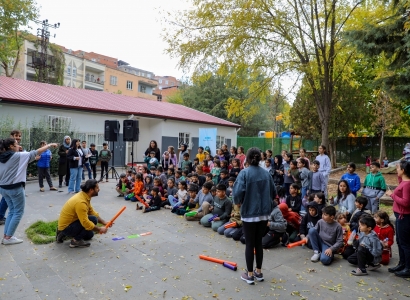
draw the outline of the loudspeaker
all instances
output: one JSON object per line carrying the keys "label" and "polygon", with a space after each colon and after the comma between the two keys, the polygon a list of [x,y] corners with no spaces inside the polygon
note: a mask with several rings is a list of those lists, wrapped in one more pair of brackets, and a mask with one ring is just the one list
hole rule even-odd
{"label": "loudspeaker", "polygon": [[123,141],[138,141],[139,139],[139,121],[137,120],[124,120],[123,123]]}
{"label": "loudspeaker", "polygon": [[104,135],[104,140],[107,141],[111,141],[116,142],[118,137],[118,134],[120,130],[120,124],[118,120],[105,120]]}

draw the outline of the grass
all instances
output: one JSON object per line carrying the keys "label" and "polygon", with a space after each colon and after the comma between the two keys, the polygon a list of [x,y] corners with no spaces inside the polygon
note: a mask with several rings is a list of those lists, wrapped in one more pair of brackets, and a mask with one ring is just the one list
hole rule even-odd
{"label": "grass", "polygon": [[385,211],[389,216],[393,215],[393,209],[392,205],[380,204],[379,207],[379,209]]}
{"label": "grass", "polygon": [[33,224],[28,228],[25,231],[29,239],[30,238],[34,244],[46,244],[51,243],[55,241],[56,230],[58,222],[57,220],[49,222],[39,221],[38,221]]}

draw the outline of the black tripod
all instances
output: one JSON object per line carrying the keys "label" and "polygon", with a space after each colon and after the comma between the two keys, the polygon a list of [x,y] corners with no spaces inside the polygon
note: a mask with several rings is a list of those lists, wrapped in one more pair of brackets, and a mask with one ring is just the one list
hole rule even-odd
{"label": "black tripod", "polygon": [[116,180],[120,178],[120,177],[114,166],[114,141],[112,141],[112,151],[111,149],[112,157],[112,165],[103,176],[102,178],[106,177],[108,179],[109,172],[111,171],[112,173],[112,178],[114,178],[114,175]]}

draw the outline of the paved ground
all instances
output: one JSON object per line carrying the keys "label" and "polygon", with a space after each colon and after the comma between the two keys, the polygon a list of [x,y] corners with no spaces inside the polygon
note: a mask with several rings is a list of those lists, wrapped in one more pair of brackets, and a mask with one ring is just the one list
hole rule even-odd
{"label": "paved ground", "polygon": [[[61,193],[47,191],[40,194],[37,182],[27,184],[26,190],[28,195],[25,214],[15,236],[25,239],[23,244],[7,246],[0,245],[0,299],[207,299],[309,299],[404,299],[410,295],[410,282],[396,277],[388,272],[386,266],[365,277],[355,277],[348,274],[354,268],[339,257],[329,268],[309,261],[312,251],[300,247],[289,250],[280,246],[264,253],[263,272],[266,280],[251,287],[239,279],[244,266],[244,246],[201,226],[194,222],[188,222],[164,209],[146,214],[135,210],[135,205],[115,196],[115,182],[101,184],[101,194],[91,201],[103,218],[109,219],[124,205],[128,206],[108,234],[95,237],[90,248],[72,249],[68,247],[68,241],[63,244],[33,245],[25,236],[24,229],[37,220],[55,220],[68,196],[64,187]],[[235,272],[216,264],[198,259],[200,253],[237,262],[239,270]],[[112,241],[115,236],[126,236],[151,231],[152,235],[131,239]],[[395,251],[391,266],[397,262],[397,251]]]}

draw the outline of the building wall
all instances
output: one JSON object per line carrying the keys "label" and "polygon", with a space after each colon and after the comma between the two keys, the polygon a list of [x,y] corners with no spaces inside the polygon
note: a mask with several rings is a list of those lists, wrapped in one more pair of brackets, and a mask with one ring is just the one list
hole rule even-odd
{"label": "building wall", "polygon": [[[104,124],[105,120],[118,120],[120,123],[120,133],[123,133],[123,120],[127,120],[127,116],[121,115],[106,114],[44,107],[24,105],[24,110],[22,105],[11,104],[2,102],[0,112],[0,118],[13,117],[14,123],[18,123],[31,125],[34,119],[38,121],[42,118],[48,116],[68,117],[71,118],[73,131],[80,133],[75,137],[86,140],[89,144],[94,141],[97,145],[97,149],[100,149],[103,141],[104,129]],[[170,145],[162,145],[162,137],[171,137],[178,138],[179,132],[185,132],[190,133],[191,137],[198,137],[199,133],[199,128],[203,128],[207,127],[218,128],[218,134],[232,140],[231,146],[236,144],[236,132],[235,128],[220,126],[179,121],[147,118],[137,116],[140,132],[139,141],[134,143],[134,162],[142,162],[142,156],[149,145],[150,140],[156,140],[160,149],[165,149]],[[131,161],[131,143],[127,142],[127,148],[125,155],[127,163]],[[192,150],[195,154],[199,145],[194,145]],[[52,142],[62,142],[60,141],[49,141]],[[178,145],[172,145],[177,148]]]}
{"label": "building wall", "polygon": [[[68,54],[64,52],[65,61],[64,80],[64,84],[62,85],[77,88],[84,88],[84,60],[73,55]],[[76,69],[76,76],[74,76],[73,71],[75,67]],[[70,73],[67,72],[70,67]]]}

